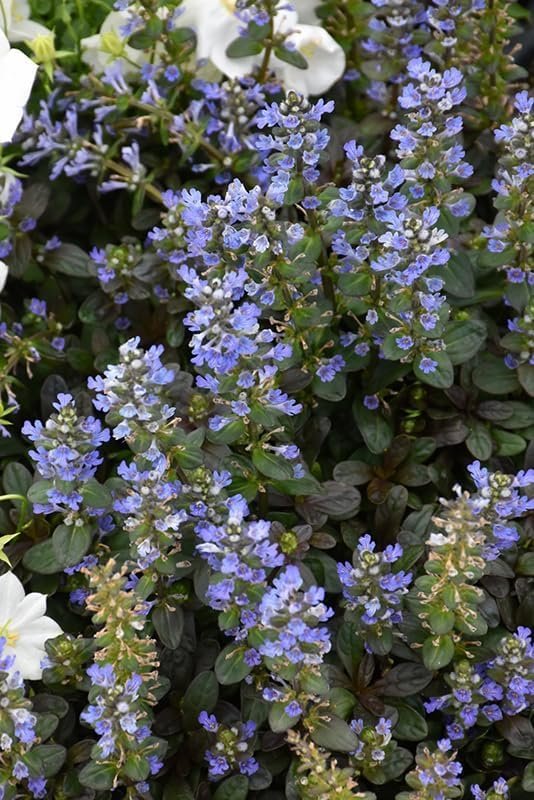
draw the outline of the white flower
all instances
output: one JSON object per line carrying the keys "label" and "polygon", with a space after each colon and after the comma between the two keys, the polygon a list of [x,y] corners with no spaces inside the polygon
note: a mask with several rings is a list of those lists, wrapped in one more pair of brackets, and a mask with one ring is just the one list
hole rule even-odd
{"label": "white flower", "polygon": [[91,67],[96,74],[101,74],[110,63],[118,59],[124,75],[132,74],[139,67],[149,59],[142,50],[135,49],[126,44],[126,39],[121,33],[121,29],[128,23],[130,16],[127,11],[112,11],[103,22],[99,33],[81,40],[82,54],[82,60]]}
{"label": "white flower", "polygon": [[28,42],[39,36],[50,34],[50,31],[44,26],[29,19],[30,13],[30,5],[28,0],[0,0],[0,26],[10,42]]}
{"label": "white flower", "polygon": [[324,93],[344,74],[346,62],[344,51],[336,41],[320,26],[299,23],[295,26],[295,30],[287,37],[287,43],[292,45],[307,61],[307,69],[301,69],[280,60],[274,56],[270,63],[274,71],[283,81],[286,88],[291,89],[306,96],[310,94],[319,95]]}
{"label": "white flower", "polygon": [[5,285],[7,279],[8,273],[8,268],[4,261],[0,261],[0,292],[2,291]]}
{"label": "white flower", "polygon": [[[280,0],[279,9],[273,20],[275,34],[287,34],[287,42],[306,58],[308,65],[306,69],[300,69],[277,58],[273,55],[270,60],[270,67],[284,83],[286,90],[292,89],[305,95],[323,93],[341,77],[345,69],[345,55],[339,44],[320,26],[312,24],[303,24],[300,19],[310,22],[317,21],[312,0],[293,0],[294,11],[287,10],[285,1]],[[232,78],[244,76],[251,73],[254,67],[262,63],[263,54],[238,58],[230,58],[225,54],[229,44],[238,38],[242,24],[235,14],[235,0],[184,0],[176,25],[193,29],[197,38],[197,58],[210,60],[221,72]]]}
{"label": "white flower", "polygon": [[449,544],[450,542],[449,538],[444,535],[440,533],[432,533],[426,543],[429,547],[438,546],[443,546]]}
{"label": "white flower", "polygon": [[8,40],[0,30],[0,144],[11,141],[23,114],[24,107],[29,97],[38,66],[19,50],[10,48]]}
{"label": "white flower", "polygon": [[46,596],[36,592],[26,595],[22,584],[12,571],[0,576],[0,635],[6,639],[3,655],[15,655],[14,670],[19,671],[24,679],[36,680],[41,678],[42,674],[41,662],[45,655],[44,643],[49,639],[54,638],[62,633],[60,626],[53,620],[45,615],[46,609]]}
{"label": "white flower", "polygon": [[6,170],[0,170],[0,211],[8,202],[12,186],[16,183],[17,179],[13,173]]}
{"label": "white flower", "polygon": [[319,19],[314,9],[319,5],[320,0],[288,0],[290,4],[295,10],[297,12],[298,18],[301,23],[310,24],[314,25],[319,23]]}

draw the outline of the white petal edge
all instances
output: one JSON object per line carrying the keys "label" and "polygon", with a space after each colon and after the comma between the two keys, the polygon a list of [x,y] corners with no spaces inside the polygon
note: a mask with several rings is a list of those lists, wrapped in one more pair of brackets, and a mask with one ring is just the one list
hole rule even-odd
{"label": "white petal edge", "polygon": [[24,588],[21,582],[13,572],[8,572],[0,577],[0,625],[13,618],[20,603],[25,599],[25,593]]}

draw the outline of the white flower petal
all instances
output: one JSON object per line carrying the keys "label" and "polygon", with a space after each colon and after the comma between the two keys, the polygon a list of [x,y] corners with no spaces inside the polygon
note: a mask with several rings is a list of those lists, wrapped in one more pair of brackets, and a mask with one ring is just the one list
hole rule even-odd
{"label": "white flower petal", "polygon": [[46,596],[36,592],[26,595],[21,582],[11,571],[0,577],[0,626],[8,625],[6,631],[9,645],[6,641],[3,651],[5,655],[15,655],[16,660],[12,670],[18,670],[25,679],[35,680],[40,678],[42,673],[40,664],[45,654],[45,642],[60,635],[62,631],[57,622],[45,615],[46,607]]}
{"label": "white flower petal", "polygon": [[299,20],[297,13],[293,11],[282,9],[274,16],[273,22],[275,33],[282,34],[288,34],[293,31],[297,27]]}
{"label": "white flower petal", "polygon": [[319,4],[319,0],[288,0],[295,9],[300,23],[313,25],[318,23],[319,21],[315,10]]}
{"label": "white flower petal", "polygon": [[[205,0],[201,3],[196,0],[186,0],[182,7],[184,8],[184,14],[179,17],[178,21],[181,27],[188,27],[194,29],[197,39],[196,55],[198,60],[210,58],[217,67],[226,74],[230,74],[216,62],[225,63],[227,59],[225,51],[229,44],[238,37],[240,24],[233,12],[231,3],[226,3],[221,0]],[[247,74],[241,71],[236,74]],[[215,49],[215,59],[212,57]]]}
{"label": "white flower petal", "polygon": [[39,593],[30,593],[20,601],[15,612],[18,627],[22,628],[29,623],[42,617],[46,612],[46,596]]}
{"label": "white flower petal", "polygon": [[30,42],[37,37],[42,35],[46,36],[50,34],[50,30],[44,26],[38,23],[28,19],[26,19],[19,22],[14,21],[10,27],[8,36],[9,40],[14,43],[19,42]]}
{"label": "white flower petal", "polygon": [[[176,18],[176,28],[189,28],[195,31],[201,19],[201,15],[197,0],[184,0],[179,7],[179,14]],[[203,14],[206,16],[210,15],[212,11],[210,0],[207,1]]]}
{"label": "white flower petal", "polygon": [[[7,143],[11,141],[22,119],[23,113],[23,108],[13,107],[4,107],[0,116],[0,144]],[[1,91],[0,93],[0,103],[1,101]],[[0,76],[0,82],[2,79],[1,74]]]}
{"label": "white flower petal", "polygon": [[[120,31],[129,19],[128,13],[123,11],[112,11],[103,22],[99,33],[82,39],[80,43],[82,50],[82,60],[91,67],[95,73],[100,74],[113,62],[118,61],[124,76],[127,77],[135,72],[134,64],[139,66],[148,61],[147,54],[126,44],[125,40]],[[123,53],[126,58],[118,58],[103,48],[103,34],[115,33],[124,43]]]}
{"label": "white flower petal", "polygon": [[28,42],[41,35],[48,35],[52,32],[47,28],[39,23],[35,22],[29,18],[31,11],[29,2],[26,0],[0,0],[0,27],[6,35],[10,42]]}
{"label": "white flower petal", "polygon": [[0,625],[5,624],[8,620],[13,618],[19,605],[25,598],[25,593],[23,585],[13,572],[8,572],[0,577]]}
{"label": "white flower petal", "polygon": [[0,32],[0,59],[5,55],[9,53],[10,49],[9,41],[1,29]]}
{"label": "white flower petal", "polygon": [[43,616],[38,619],[18,628],[19,640],[22,644],[31,644],[35,646],[42,644],[48,640],[61,635],[62,629],[56,621],[47,616]]}
{"label": "white flower petal", "polygon": [[4,261],[0,261],[0,292],[2,291],[5,285],[8,275],[8,268]]}
{"label": "white flower petal", "polygon": [[307,69],[300,69],[284,62],[274,57],[271,62],[272,67],[284,82],[286,89],[291,89],[306,96],[310,94],[319,95],[327,91],[335,82],[341,78],[345,70],[346,61],[344,51],[336,41],[322,28],[318,26],[299,24],[295,32],[289,35],[288,39],[305,58],[308,64]]}
{"label": "white flower petal", "polygon": [[24,679],[33,680],[37,680],[41,678],[42,674],[42,669],[40,665],[42,660],[46,654],[44,646],[40,647],[18,645],[13,649],[16,656],[15,663],[13,669],[19,671]]}
{"label": "white flower petal", "polygon": [[11,140],[20,121],[24,107],[29,97],[37,69],[37,65],[32,62],[28,57],[19,50],[12,49],[0,57],[0,107],[2,111],[0,118],[0,144]]}
{"label": "white flower petal", "polygon": [[[18,11],[24,14],[24,7],[25,5],[24,0],[0,0],[0,27],[7,37],[11,26],[13,10]],[[28,5],[28,16],[29,14],[29,3]]]}

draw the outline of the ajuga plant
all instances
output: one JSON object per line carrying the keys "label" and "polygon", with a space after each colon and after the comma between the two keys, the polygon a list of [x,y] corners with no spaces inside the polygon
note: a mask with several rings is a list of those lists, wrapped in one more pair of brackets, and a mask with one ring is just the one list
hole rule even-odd
{"label": "ajuga plant", "polygon": [[391,800],[526,800],[534,791],[534,648],[531,629],[534,611],[534,372],[533,353],[534,133],[529,5],[489,0],[116,0],[0,2],[0,315],[0,800]]}

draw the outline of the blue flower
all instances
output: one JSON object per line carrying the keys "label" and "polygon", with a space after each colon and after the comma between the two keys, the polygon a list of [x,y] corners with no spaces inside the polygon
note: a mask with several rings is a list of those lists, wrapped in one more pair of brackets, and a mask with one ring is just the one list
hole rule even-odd
{"label": "blue flower", "polygon": [[272,587],[267,590],[262,597],[258,607],[258,620],[266,638],[258,647],[259,652],[268,659],[275,661],[274,671],[277,663],[314,666],[321,663],[324,655],[331,649],[330,634],[327,628],[319,624],[328,620],[335,613],[324,604],[324,589],[314,586],[302,592],[303,580],[297,567],[290,565],[274,579]]}
{"label": "blue flower", "polygon": [[129,340],[119,348],[120,359],[119,364],[108,366],[103,375],[88,379],[88,385],[96,394],[95,407],[99,410],[106,412],[113,427],[113,436],[117,439],[126,438],[141,430],[147,431],[154,435],[164,428],[173,416],[175,409],[167,403],[167,387],[174,381],[175,371],[164,366],[161,360],[164,348],[160,346],[152,346],[146,352],[141,348],[139,336]]}
{"label": "blue flower", "polygon": [[[347,563],[337,565],[338,573],[342,586],[349,618],[362,630],[371,631],[380,639],[384,641],[389,640],[390,633],[402,619],[402,598],[407,592],[413,576],[402,570],[393,572],[392,568],[404,553],[399,545],[390,545],[381,553],[376,552],[376,545],[368,534],[360,538],[353,557],[353,566]],[[372,651],[380,642],[367,638],[366,647]]]}
{"label": "blue flower", "polygon": [[204,711],[199,715],[199,721],[207,732],[212,733],[213,745],[205,752],[205,757],[208,764],[208,775],[211,780],[217,780],[234,772],[250,776],[258,772],[259,764],[253,757],[256,736],[256,724],[252,721],[225,724],[217,721],[216,717]]}
{"label": "blue flower", "polygon": [[64,506],[74,511],[78,510],[82,499],[78,490],[84,482],[93,477],[102,460],[99,450],[100,446],[110,439],[109,429],[103,428],[100,422],[93,417],[81,417],[77,414],[74,398],[69,394],[60,393],[53,404],[54,412],[44,426],[39,420],[32,423],[26,420],[21,432],[35,444],[35,449],[28,451],[41,477],[58,485],[48,491],[49,503],[35,503],[34,508],[37,513],[50,513]]}

